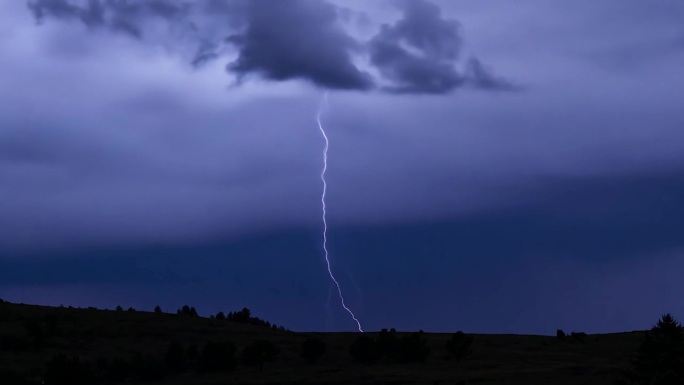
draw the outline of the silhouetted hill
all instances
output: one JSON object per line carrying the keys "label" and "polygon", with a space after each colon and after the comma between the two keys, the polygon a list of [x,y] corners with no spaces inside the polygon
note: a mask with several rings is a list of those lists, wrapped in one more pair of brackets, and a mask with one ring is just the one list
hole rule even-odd
{"label": "silhouetted hill", "polygon": [[[295,333],[264,326],[266,321],[249,321],[251,314],[237,312],[246,322],[196,316],[188,316],[151,311],[99,310],[0,303],[0,384],[60,384],[114,384],[119,383],[190,384],[454,384],[459,382],[485,384],[610,384],[636,354],[644,332],[622,333],[568,337],[515,335],[468,335],[472,340],[472,347],[462,359],[454,359],[454,339],[462,339],[462,335],[423,333],[366,333],[359,343],[359,333]],[[361,364],[350,353],[360,345],[366,348],[377,345],[378,358]]]}

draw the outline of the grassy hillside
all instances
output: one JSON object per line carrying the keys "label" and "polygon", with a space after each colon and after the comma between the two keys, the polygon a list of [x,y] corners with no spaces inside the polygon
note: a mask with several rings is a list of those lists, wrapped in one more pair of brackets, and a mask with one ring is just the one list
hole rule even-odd
{"label": "grassy hillside", "polygon": [[[451,336],[446,334],[425,334],[431,352],[426,362],[406,364],[380,362],[374,365],[357,364],[350,358],[349,349],[359,335],[355,333],[315,333],[327,346],[327,351],[317,363],[310,363],[300,357],[301,343],[313,334],[291,332],[221,320],[150,312],[63,308],[4,303],[0,305],[0,378],[0,384],[20,383],[22,377],[29,383],[41,383],[47,364],[56,354],[63,353],[93,362],[118,358],[135,361],[147,356],[163,360],[172,340],[186,348],[197,347],[200,351],[207,342],[230,341],[235,344],[237,356],[250,343],[258,339],[272,341],[281,350],[275,361],[267,363],[262,368],[246,366],[240,363],[230,372],[221,374],[180,373],[152,383],[164,384],[450,384],[463,380],[470,384],[609,384],[635,353],[641,338],[641,332],[591,335],[581,339],[520,335],[473,335],[473,354],[459,364],[446,358],[445,342]],[[122,383],[138,383],[133,378]]]}

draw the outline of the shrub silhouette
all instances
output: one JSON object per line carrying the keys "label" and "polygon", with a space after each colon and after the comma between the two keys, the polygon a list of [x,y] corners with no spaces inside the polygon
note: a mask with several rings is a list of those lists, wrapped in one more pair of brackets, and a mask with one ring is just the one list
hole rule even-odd
{"label": "shrub silhouette", "polygon": [[4,384],[19,385],[35,385],[35,382],[30,381],[21,374],[15,370],[11,369],[0,369],[0,383]]}
{"label": "shrub silhouette", "polygon": [[404,335],[400,337],[395,329],[382,329],[375,339],[366,335],[359,336],[351,346],[349,352],[354,362],[362,364],[374,364],[380,361],[384,358],[389,362],[402,363],[424,362],[431,352],[423,331]]}
{"label": "shrub silhouette", "polygon": [[378,346],[378,342],[370,336],[364,335],[360,335],[350,347],[349,352],[354,362],[368,365],[377,363],[381,357],[381,353]]}
{"label": "shrub silhouette", "polygon": [[68,357],[63,354],[55,356],[47,363],[43,382],[47,385],[90,385],[96,380],[92,366],[87,361],[81,361],[79,357]]}
{"label": "shrub silhouette", "polygon": [[584,342],[586,337],[587,337],[587,334],[583,332],[571,332],[570,337],[572,341],[580,342]]}
{"label": "shrub silhouette", "polygon": [[218,320],[225,320],[226,318],[225,314],[221,311],[220,311],[216,314],[215,318]]}
{"label": "shrub silhouette", "polygon": [[137,311],[132,307],[130,307],[126,310],[129,312],[133,312]]}
{"label": "shrub silhouette", "polygon": [[44,324],[34,319],[23,321],[22,325],[30,339],[31,343],[36,347],[41,347],[44,343],[47,337],[47,332],[46,328]]}
{"label": "shrub silhouette", "polygon": [[399,342],[396,330],[393,328],[388,331],[387,329],[382,329],[378,335],[376,339],[378,351],[381,356],[385,356],[387,357],[391,356],[396,349]]}
{"label": "shrub silhouette", "polygon": [[252,343],[243,349],[242,356],[242,362],[248,366],[259,366],[260,370],[262,370],[265,363],[274,361],[279,353],[279,348],[273,342],[266,340],[257,340]]}
{"label": "shrub silhouette", "polygon": [[327,347],[323,341],[316,337],[310,337],[303,341],[301,348],[300,356],[310,362],[315,363],[320,357],[326,353]]}
{"label": "shrub silhouette", "polygon": [[556,334],[556,338],[561,339],[565,338],[566,336],[565,332],[561,329],[557,329]]}
{"label": "shrub silhouette", "polygon": [[115,309],[115,311],[120,312],[124,311],[123,310],[123,309],[119,304]]}
{"label": "shrub silhouette", "polygon": [[176,374],[182,373],[186,371],[188,367],[188,356],[186,351],[181,344],[173,340],[169,345],[165,354],[164,361],[169,371],[170,372]]}
{"label": "shrub silhouette", "polygon": [[48,314],[43,317],[43,321],[45,328],[46,333],[48,338],[51,337],[58,336],[60,333],[60,320],[58,316],[53,314]]}
{"label": "shrub silhouette", "polygon": [[114,358],[109,364],[105,371],[105,376],[109,381],[114,383],[123,381],[133,375],[132,364],[129,362],[121,358]]}
{"label": "shrub silhouette", "polygon": [[388,356],[392,361],[400,363],[409,363],[424,362],[430,354],[430,349],[427,344],[427,341],[422,330],[418,332],[404,335],[398,340],[394,349]]}
{"label": "shrub silhouette", "polygon": [[620,384],[641,385],[641,384],[660,385],[681,384],[684,380],[684,340],[682,336],[682,326],[669,313],[662,316],[660,320],[644,336],[638,350],[636,358],[632,364],[632,369],[626,372],[623,378],[616,382]]}
{"label": "shrub silhouette", "polygon": [[131,370],[134,376],[143,381],[157,381],[165,378],[167,374],[166,367],[162,361],[150,355],[143,356],[140,352],[137,352],[131,363]]}
{"label": "shrub silhouette", "polygon": [[230,371],[235,368],[236,364],[236,357],[235,359],[236,348],[234,344],[230,342],[208,342],[204,347],[199,357],[198,367],[201,372],[213,373]]}
{"label": "shrub silhouette", "polygon": [[461,331],[458,331],[452,335],[450,339],[446,341],[445,346],[448,353],[449,357],[453,358],[458,363],[467,357],[472,353],[472,345],[473,337],[467,335]]}
{"label": "shrub silhouette", "polygon": [[186,355],[189,362],[190,363],[194,362],[198,360],[200,356],[200,353],[198,348],[196,344],[191,344],[186,350]]}
{"label": "shrub silhouette", "polygon": [[95,362],[93,366],[93,373],[95,380],[96,378],[95,384],[103,383],[105,378],[111,382],[109,375],[110,361],[106,358],[100,356]]}
{"label": "shrub silhouette", "polygon": [[29,349],[31,345],[27,338],[14,334],[0,334],[0,351],[15,352],[21,352],[25,351]]}

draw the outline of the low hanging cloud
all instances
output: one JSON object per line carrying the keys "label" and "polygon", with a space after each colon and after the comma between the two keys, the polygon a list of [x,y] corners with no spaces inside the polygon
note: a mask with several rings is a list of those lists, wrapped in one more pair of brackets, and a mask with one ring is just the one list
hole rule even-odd
{"label": "low hanging cloud", "polygon": [[[195,67],[220,58],[227,46],[237,49],[238,58],[226,65],[226,71],[236,76],[238,85],[254,77],[270,81],[304,80],[324,89],[366,91],[377,90],[392,93],[427,94],[444,94],[465,86],[492,91],[515,89],[510,82],[493,75],[478,59],[471,58],[462,71],[457,68],[461,57],[462,41],[459,22],[444,17],[439,6],[425,0],[403,1],[394,3],[402,9],[402,18],[393,24],[386,24],[368,41],[358,41],[342,28],[343,10],[324,0],[209,0],[197,3],[162,0],[146,0],[132,3],[124,0],[92,0],[77,2],[66,0],[31,0],[27,5],[39,22],[49,18],[80,21],[90,29],[104,28],[143,40],[146,21],[158,17],[174,26],[181,25],[195,40],[195,54],[189,63]],[[356,57],[368,57],[371,66],[380,76],[376,78],[353,63]],[[206,24],[215,26],[218,19],[219,28],[205,28]]]}

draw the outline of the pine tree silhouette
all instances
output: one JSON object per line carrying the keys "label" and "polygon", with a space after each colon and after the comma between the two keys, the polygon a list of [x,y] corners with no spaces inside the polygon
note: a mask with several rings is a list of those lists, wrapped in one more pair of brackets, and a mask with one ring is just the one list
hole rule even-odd
{"label": "pine tree silhouette", "polygon": [[618,384],[639,385],[678,385],[684,383],[684,339],[682,335],[682,327],[669,313],[662,316],[655,326],[645,334],[631,369],[625,374],[624,378],[617,381]]}

